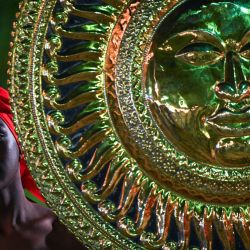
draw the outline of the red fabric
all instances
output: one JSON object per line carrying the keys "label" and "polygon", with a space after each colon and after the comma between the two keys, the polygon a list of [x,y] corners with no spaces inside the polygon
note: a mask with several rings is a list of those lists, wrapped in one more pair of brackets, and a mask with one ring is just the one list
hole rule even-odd
{"label": "red fabric", "polygon": [[[12,116],[9,100],[9,92],[4,89],[0,87],[0,117],[6,124],[12,133],[16,140],[19,146],[20,148],[20,146],[13,122],[13,114]],[[22,183],[24,188],[26,189],[37,198],[41,201],[45,203],[45,200],[41,194],[32,177],[28,169],[23,155],[21,156],[20,165],[20,171]]]}

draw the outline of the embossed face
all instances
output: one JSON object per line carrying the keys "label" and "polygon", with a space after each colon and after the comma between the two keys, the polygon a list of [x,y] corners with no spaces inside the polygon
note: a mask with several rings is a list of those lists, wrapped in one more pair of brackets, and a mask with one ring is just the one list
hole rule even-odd
{"label": "embossed face", "polygon": [[151,51],[152,56],[149,62],[147,74],[147,94],[151,110],[155,120],[167,138],[176,148],[195,160],[214,165],[230,167],[250,166],[250,38],[250,10],[238,4],[225,2],[202,5],[198,8],[189,10],[180,15],[173,21],[166,20],[160,26],[153,40]]}

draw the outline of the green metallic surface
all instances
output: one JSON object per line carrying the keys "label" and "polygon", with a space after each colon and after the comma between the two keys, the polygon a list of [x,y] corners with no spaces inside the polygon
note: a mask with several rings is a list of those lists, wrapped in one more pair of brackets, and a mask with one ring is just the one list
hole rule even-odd
{"label": "green metallic surface", "polygon": [[154,101],[158,100],[160,104],[165,104],[159,108],[162,110],[163,130],[167,137],[176,147],[194,159],[211,164],[233,167],[249,166],[249,154],[250,150],[249,141],[250,130],[249,121],[249,80],[250,52],[249,48],[250,10],[237,4],[229,3],[212,4],[205,6],[201,6],[195,10],[189,10],[179,16],[170,30],[166,21],[159,27],[160,31],[156,36],[152,45],[153,56],[149,66],[149,93]]}
{"label": "green metallic surface", "polygon": [[79,4],[72,0],[42,1],[25,1],[18,24],[13,49],[10,90],[13,97],[13,105],[17,126],[30,168],[50,206],[73,233],[91,249],[225,249],[250,249],[249,227],[250,175],[248,151],[248,106],[249,88],[248,84],[249,42],[249,3],[245,1],[212,1],[150,0],[132,1],[102,0],[100,6]]}

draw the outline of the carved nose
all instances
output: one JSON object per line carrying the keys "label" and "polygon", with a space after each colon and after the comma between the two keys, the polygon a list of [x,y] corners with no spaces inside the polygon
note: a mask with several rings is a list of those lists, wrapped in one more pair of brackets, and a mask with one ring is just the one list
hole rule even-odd
{"label": "carved nose", "polygon": [[240,59],[238,55],[236,53],[232,52],[228,52],[226,56],[225,63],[225,78],[223,82],[218,82],[215,88],[216,95],[221,99],[231,101],[236,103],[241,102],[244,98],[249,98],[250,94],[250,82],[246,80],[246,78],[244,74],[240,63]]}
{"label": "carved nose", "polygon": [[227,100],[237,103],[238,103],[245,99],[250,97],[250,82],[246,81],[244,81],[240,83],[235,87],[233,87],[230,83],[226,82],[222,82],[218,83],[215,89],[216,93],[216,94],[220,99]]}

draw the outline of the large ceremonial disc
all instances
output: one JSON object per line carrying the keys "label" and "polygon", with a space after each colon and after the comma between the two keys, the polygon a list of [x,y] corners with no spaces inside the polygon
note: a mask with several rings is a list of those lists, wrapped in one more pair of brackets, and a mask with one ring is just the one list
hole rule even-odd
{"label": "large ceremonial disc", "polygon": [[200,249],[231,250],[250,249],[250,222],[249,218],[250,198],[250,2],[246,0],[93,0],[38,0],[24,1],[15,30],[11,55],[10,89],[17,128],[28,163],[34,177],[51,208],[83,244],[92,249]]}

